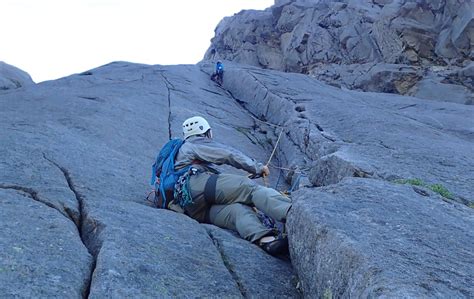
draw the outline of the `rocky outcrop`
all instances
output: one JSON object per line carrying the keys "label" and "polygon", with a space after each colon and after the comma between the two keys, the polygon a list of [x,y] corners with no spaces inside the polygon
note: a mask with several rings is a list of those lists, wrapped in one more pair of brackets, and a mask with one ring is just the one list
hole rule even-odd
{"label": "rocky outcrop", "polygon": [[[386,1],[355,1],[288,0],[276,1],[275,5],[264,11],[243,11],[231,17],[224,18],[217,27],[210,47],[205,55],[205,59],[222,59],[271,69],[308,74],[335,86],[366,91],[390,92],[402,94],[416,94],[416,90],[423,89],[418,83],[425,77],[435,77],[442,88],[446,78],[468,64],[474,57],[474,7],[472,1],[461,0],[449,1],[445,0],[431,1],[392,0]],[[474,91],[467,81],[459,80],[455,83],[465,88],[472,94]],[[467,90],[460,90],[456,95],[463,96]],[[444,71],[440,72],[432,66],[442,67]],[[451,93],[459,91],[449,87]],[[470,103],[471,98],[467,98],[464,102]]]}
{"label": "rocky outcrop", "polygon": [[474,177],[470,175],[459,177],[458,173],[472,172],[472,162],[466,162],[474,158],[469,152],[474,140],[474,131],[470,123],[474,112],[473,108],[451,103],[431,102],[418,98],[395,95],[346,91],[324,85],[304,75],[292,76],[282,73],[235,66],[229,63],[225,76],[224,87],[229,90],[235,99],[239,101],[256,116],[280,126],[287,136],[305,158],[297,160],[292,153],[296,149],[290,148],[282,152],[284,164],[298,164],[302,167],[310,167],[309,178],[314,185],[320,186],[338,183],[344,176],[372,177],[391,181],[401,179],[420,178],[430,184],[451,185],[457,194],[451,197],[462,203],[474,203],[471,190]]}
{"label": "rocky outcrop", "polygon": [[450,103],[433,102],[417,98],[386,94],[352,92],[326,86],[302,75],[293,75],[228,64],[224,84],[234,98],[259,119],[277,132],[270,135],[274,143],[280,131],[284,133],[279,145],[278,160],[271,166],[275,169],[294,169],[287,180],[294,182],[295,175],[301,177],[301,190],[293,193],[294,206],[289,216],[287,226],[289,232],[291,257],[305,296],[334,298],[357,297],[472,297],[474,290],[469,282],[474,270],[474,257],[469,248],[474,236],[472,232],[474,199],[472,195],[474,155],[470,149],[474,141],[474,131],[470,124],[474,111],[472,107]]}
{"label": "rocky outcrop", "polygon": [[[116,62],[84,73],[0,94],[0,226],[0,293],[0,297],[134,297],[300,297],[392,297],[415,296],[438,297],[472,297],[474,292],[470,277],[474,276],[472,196],[474,156],[472,152],[474,133],[471,123],[474,107],[397,95],[346,91],[326,85],[305,75],[286,73],[227,63],[222,89],[209,79],[214,64],[170,66],[153,66]],[[301,190],[292,193],[294,204],[288,219],[291,261],[269,257],[260,248],[212,225],[202,225],[184,215],[154,208],[145,201],[151,165],[160,146],[171,137],[180,137],[182,120],[193,115],[203,115],[211,122],[216,140],[247,153],[258,160],[266,162],[275,148],[275,155],[270,162],[272,173],[268,186],[287,191],[290,183]]]}
{"label": "rocky outcrop", "polygon": [[442,297],[459,298],[471,298],[474,290],[466,283],[472,279],[473,255],[463,250],[469,248],[474,234],[471,229],[474,222],[472,209],[444,202],[440,196],[421,194],[416,193],[411,186],[396,185],[377,180],[357,178],[346,178],[338,184],[316,190],[307,188],[299,191],[294,197],[296,201],[288,225],[292,246],[292,261],[300,276],[304,293],[318,298],[438,298]]}
{"label": "rocky outcrop", "polygon": [[14,89],[21,88],[19,87],[30,85],[34,83],[29,74],[15,67],[4,62],[0,61],[0,92],[5,90]]}

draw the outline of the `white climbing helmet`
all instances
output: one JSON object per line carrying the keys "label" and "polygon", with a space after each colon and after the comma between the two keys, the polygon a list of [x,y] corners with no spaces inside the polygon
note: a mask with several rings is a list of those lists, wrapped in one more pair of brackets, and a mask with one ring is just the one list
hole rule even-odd
{"label": "white climbing helmet", "polygon": [[196,135],[203,134],[207,132],[211,128],[207,120],[202,117],[198,116],[193,117],[189,118],[183,122],[183,131],[184,139],[186,139],[191,136]]}

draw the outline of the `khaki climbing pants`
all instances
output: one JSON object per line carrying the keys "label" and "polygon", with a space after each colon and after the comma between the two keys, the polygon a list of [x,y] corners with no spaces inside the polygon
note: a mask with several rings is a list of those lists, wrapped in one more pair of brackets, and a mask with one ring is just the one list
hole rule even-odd
{"label": "khaki climbing pants", "polygon": [[194,203],[186,206],[185,210],[188,215],[200,222],[211,223],[217,226],[237,231],[241,237],[252,242],[258,241],[261,237],[271,234],[271,230],[263,225],[252,208],[254,206],[267,215],[278,221],[285,221],[287,213],[291,206],[291,201],[276,190],[259,185],[246,177],[232,174],[218,174],[216,183],[215,194],[213,197],[205,198],[205,187],[208,180],[212,175],[209,173],[200,173],[190,177],[189,187]]}

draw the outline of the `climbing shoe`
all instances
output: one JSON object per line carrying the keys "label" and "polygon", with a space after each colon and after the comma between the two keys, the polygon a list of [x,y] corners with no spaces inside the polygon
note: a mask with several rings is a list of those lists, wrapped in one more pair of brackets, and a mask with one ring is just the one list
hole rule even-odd
{"label": "climbing shoe", "polygon": [[259,242],[259,246],[265,251],[272,256],[283,255],[288,253],[288,239],[286,236],[282,237],[278,237],[271,236],[267,237],[263,237]]}

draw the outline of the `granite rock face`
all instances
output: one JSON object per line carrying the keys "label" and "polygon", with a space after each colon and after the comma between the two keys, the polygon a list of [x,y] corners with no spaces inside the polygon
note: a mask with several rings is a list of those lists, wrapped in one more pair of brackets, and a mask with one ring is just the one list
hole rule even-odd
{"label": "granite rock face", "polygon": [[323,297],[331,293],[333,298],[447,298],[469,298],[473,296],[472,279],[474,264],[474,254],[467,249],[472,247],[474,216],[471,208],[445,202],[438,196],[427,196],[416,193],[411,186],[396,185],[376,180],[357,178],[347,178],[338,184],[316,190],[308,188],[298,191],[294,197],[295,201],[288,226],[291,238],[293,263],[300,277],[304,293],[316,297]]}
{"label": "granite rock face", "polygon": [[[210,61],[198,65],[154,66],[116,62],[73,76],[0,93],[0,225],[0,246],[0,297],[46,297],[97,298],[110,297],[145,298],[168,297],[315,297],[319,296],[348,297],[366,296],[381,297],[473,297],[472,243],[474,170],[472,106],[383,93],[347,91],[324,84],[306,75],[267,70],[227,62],[223,86],[219,87],[209,78],[214,66]],[[152,163],[159,149],[169,138],[181,136],[181,124],[184,118],[200,114],[209,120],[216,139],[246,153],[259,161],[266,162],[275,148],[270,165],[272,174],[267,182],[257,181],[279,190],[301,189],[292,193],[294,204],[288,219],[291,261],[268,256],[260,248],[212,225],[202,225],[184,215],[154,208],[145,200]],[[465,68],[450,80],[469,74],[470,68]]]}
{"label": "granite rock face", "polygon": [[[125,297],[131,298],[182,297],[256,297],[264,290],[271,290],[272,294],[298,297],[290,262],[266,256],[262,266],[262,249],[245,241],[238,244],[246,253],[246,263],[253,264],[257,271],[247,278],[246,271],[240,270],[238,281],[227,264],[227,254],[215,245],[220,233],[210,234],[205,227],[184,215],[154,208],[145,201],[153,162],[161,146],[171,137],[181,137],[181,124],[186,117],[204,115],[213,126],[216,138],[262,161],[268,150],[256,142],[258,132],[254,133],[252,118],[222,90],[217,88],[197,66],[161,67],[117,62],[80,74],[23,88],[0,95],[0,144],[0,221],[2,229],[0,233],[0,297],[60,297],[83,298]],[[266,267],[270,270],[282,267],[286,269],[273,280],[273,276],[257,269]],[[271,288],[254,289],[256,278]],[[226,236],[224,243],[238,242],[235,236]]]}
{"label": "granite rock face", "polygon": [[0,253],[0,295],[4,298],[12,297],[19,298],[47,297],[80,298],[87,295],[85,291],[90,283],[90,276],[93,266],[93,259],[82,242],[76,226],[73,221],[54,208],[50,207],[47,203],[38,201],[38,195],[31,190],[16,188],[9,188],[0,184],[0,216],[2,228],[0,236],[0,245],[2,249]]}
{"label": "granite rock face", "polygon": [[[474,5],[472,1],[462,0],[443,0],[431,1],[395,0],[381,1],[375,0],[359,1],[287,0],[277,2],[271,7],[263,11],[243,11],[231,17],[224,18],[217,27],[210,47],[205,55],[205,59],[222,59],[271,69],[309,74],[332,85],[352,89],[413,95],[419,89],[418,84],[423,77],[434,77],[442,88],[445,79],[470,63],[474,57]],[[459,90],[458,97],[464,95],[464,103],[471,104],[474,89],[464,80],[458,80],[456,84],[468,89],[470,97],[465,96],[466,90]],[[451,100],[435,94],[429,96],[439,100],[449,101]],[[458,91],[446,86],[451,93]]]}
{"label": "granite rock face", "polygon": [[[298,274],[305,297],[378,297],[388,298],[415,297],[472,297],[474,293],[471,281],[474,274],[474,256],[471,249],[474,199],[474,155],[471,149],[474,145],[473,108],[469,106],[390,94],[366,93],[347,91],[325,85],[306,76],[239,66],[228,62],[223,85],[239,103],[276,132],[270,135],[274,144],[282,131],[277,158],[272,165],[273,169],[293,169],[285,174],[289,183],[298,183],[303,190],[292,193],[294,205],[288,218],[287,228],[289,233],[292,263]],[[213,69],[210,63],[202,65],[207,69]]]}

